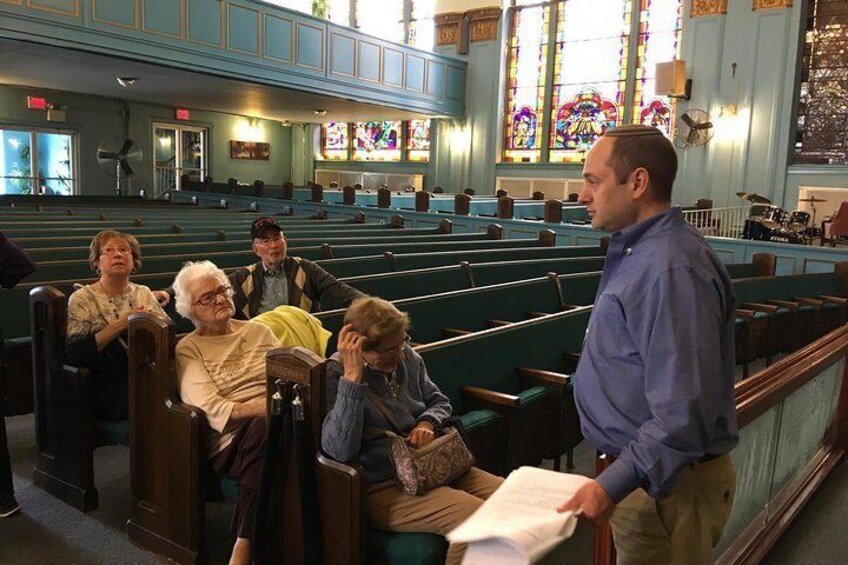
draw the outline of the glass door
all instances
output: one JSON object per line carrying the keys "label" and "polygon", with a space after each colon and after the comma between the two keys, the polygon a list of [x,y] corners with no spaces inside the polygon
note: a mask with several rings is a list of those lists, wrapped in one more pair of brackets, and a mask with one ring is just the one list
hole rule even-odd
{"label": "glass door", "polygon": [[155,194],[159,194],[167,190],[179,190],[183,189],[181,177],[186,174],[191,181],[201,181],[208,173],[206,139],[207,141],[207,130],[203,128],[169,124],[154,124],[153,141]]}

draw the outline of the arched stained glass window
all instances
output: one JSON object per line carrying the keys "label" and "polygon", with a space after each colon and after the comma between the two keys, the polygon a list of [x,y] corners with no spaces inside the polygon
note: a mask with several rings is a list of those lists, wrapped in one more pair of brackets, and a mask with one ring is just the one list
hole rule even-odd
{"label": "arched stained glass window", "polygon": [[393,161],[400,160],[401,152],[400,139],[401,121],[370,121],[368,122],[354,122],[353,127],[354,151],[353,159],[358,160],[374,160]]}
{"label": "arched stained glass window", "polygon": [[428,161],[430,149],[430,119],[422,120],[410,120],[407,124],[407,150],[408,160],[413,161]]}
{"label": "arched stained glass window", "polygon": [[505,133],[505,161],[536,162],[540,160],[541,134],[541,117],[544,111],[545,81],[545,73],[548,51],[548,34],[550,11],[550,6],[530,6],[514,12],[513,21],[513,32],[509,45],[509,52]]}
{"label": "arched stained glass window", "polygon": [[631,7],[631,0],[571,0],[557,4],[557,31],[555,47],[555,75],[553,87],[550,148],[550,162],[580,162],[586,152],[601,134],[619,124],[624,113],[626,78],[626,71],[628,62]]}
{"label": "arched stained glass window", "polygon": [[655,69],[657,63],[671,61],[679,56],[682,10],[682,3],[678,0],[643,0],[639,20],[639,28],[634,103],[631,123],[651,125],[662,130],[667,136],[671,135],[674,116],[675,104],[673,100],[665,96],[656,96],[655,91]]}
{"label": "arched stained glass window", "polygon": [[348,134],[348,123],[334,122],[322,125],[322,137],[323,155],[325,159],[340,160],[344,160],[348,159],[348,149],[349,145]]}

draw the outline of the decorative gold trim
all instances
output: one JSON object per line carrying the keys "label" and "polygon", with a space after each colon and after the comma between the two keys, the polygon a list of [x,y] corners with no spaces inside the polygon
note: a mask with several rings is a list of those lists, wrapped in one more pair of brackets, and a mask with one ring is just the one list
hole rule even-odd
{"label": "decorative gold trim", "polygon": [[131,25],[123,24],[118,22],[98,19],[97,14],[97,0],[91,0],[92,3],[91,8],[91,17],[92,21],[121,28],[135,30],[139,29],[139,13],[140,13],[138,0],[133,0],[134,4],[133,17],[133,24]]}
{"label": "decorative gold trim", "polygon": [[224,20],[225,16],[224,11],[225,7],[224,2],[219,2],[219,41],[217,44],[202,40],[192,38],[190,34],[190,25],[191,17],[190,0],[187,0],[186,17],[186,41],[188,42],[215,47],[223,50],[227,38],[225,36],[225,25]]}
{"label": "decorative gold trim", "polygon": [[[403,52],[398,50],[385,47],[381,51],[381,84],[388,87],[393,88],[403,89],[405,82],[405,74],[406,70]],[[399,83],[387,82],[385,76],[386,52],[390,51],[393,53],[399,54],[401,59],[401,75]]]}
{"label": "decorative gold trim", "polygon": [[769,9],[784,8],[792,7],[794,1],[790,0],[753,0],[752,6],[752,10],[756,11]]}
{"label": "decorative gold trim", "polygon": [[294,59],[295,47],[294,43],[295,39],[294,22],[293,20],[276,16],[265,12],[263,15],[263,20],[262,24],[263,28],[263,38],[267,36],[267,26],[268,20],[272,18],[280,21],[289,22],[290,26],[290,54],[291,58],[287,60],[278,58],[268,54],[267,49],[267,41],[263,41],[262,58],[289,64],[294,64]]}
{"label": "decorative gold trim", "polygon": [[501,8],[497,7],[487,7],[467,11],[466,14],[470,22],[470,28],[469,33],[471,42],[494,40],[497,38],[498,28],[498,23],[501,13]]}
{"label": "decorative gold trim", "polygon": [[712,16],[717,15],[723,15],[727,13],[727,0],[692,0],[690,11],[690,17]]}
{"label": "decorative gold trim", "polygon": [[459,38],[459,27],[464,17],[464,13],[446,13],[444,14],[437,14],[434,19],[436,30],[436,44],[440,46],[445,45],[454,45],[458,44]]}
{"label": "decorative gold trim", "polygon": [[[329,73],[334,75],[347,77],[356,79],[358,56],[356,51],[357,47],[357,43],[355,38],[332,31],[330,31],[331,36],[329,45],[330,47],[330,60]],[[334,37],[338,37],[349,40],[353,43],[353,68],[351,73],[347,73],[334,70],[332,64],[335,60],[336,51]]]}
{"label": "decorative gold trim", "polygon": [[[357,40],[356,43],[356,53],[355,51],[356,62],[355,66],[356,72],[356,77],[360,80],[380,84],[382,81],[382,71],[383,51],[380,45],[369,41]],[[376,79],[363,77],[361,73],[362,69],[362,65],[360,63],[362,59],[361,54],[361,46],[362,44],[376,47],[378,52],[378,66],[377,73],[378,75]]]}
{"label": "decorative gold trim", "polygon": [[[237,4],[227,3],[226,26],[226,49],[233,52],[253,55],[261,57],[262,51],[262,36],[260,12],[258,10]],[[234,7],[253,12],[256,14],[256,41],[257,45],[255,51],[250,51],[232,47],[230,44],[230,32],[231,10]]]}
{"label": "decorative gold trim", "polygon": [[[296,28],[294,61],[296,66],[320,71],[324,71],[323,65],[325,58],[325,51],[324,53],[325,46],[324,29],[320,27],[303,23],[304,22],[296,21]],[[299,44],[297,40],[300,33],[301,26],[302,27],[310,28],[319,31],[321,38],[320,42],[321,50],[320,54],[321,66],[316,66],[299,63]]]}
{"label": "decorative gold trim", "polygon": [[22,0],[0,0],[0,3],[4,3],[21,6],[22,4]]}
{"label": "decorative gold trim", "polygon": [[[427,68],[427,63],[424,58],[407,53],[405,54],[404,69],[404,89],[414,92],[424,92],[426,88]],[[422,89],[411,87],[408,83],[409,76],[406,70],[409,64],[408,60],[413,58],[421,61],[423,71],[422,84]]]}
{"label": "decorative gold trim", "polygon": [[[31,0],[27,0],[27,7],[30,8],[47,12],[62,15],[78,17],[80,14],[80,7],[79,0],[74,0],[74,8],[72,12],[42,5],[33,4]],[[20,5],[22,5],[22,0],[16,2],[13,0],[9,3]],[[10,0],[3,0],[8,1]]]}
{"label": "decorative gold trim", "polygon": [[178,0],[179,4],[179,14],[180,22],[178,35],[148,28],[146,22],[146,15],[145,7],[151,2],[158,2],[161,0],[142,0],[142,5],[140,8],[141,26],[141,30],[147,33],[185,40],[185,28],[186,0]]}

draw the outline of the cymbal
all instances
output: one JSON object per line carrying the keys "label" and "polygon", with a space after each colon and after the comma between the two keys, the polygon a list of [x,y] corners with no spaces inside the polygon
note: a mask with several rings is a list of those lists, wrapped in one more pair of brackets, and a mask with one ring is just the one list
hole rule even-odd
{"label": "cymbal", "polygon": [[815,197],[810,197],[808,198],[802,198],[797,201],[802,202],[809,202],[811,203],[824,202],[827,200]]}
{"label": "cymbal", "polygon": [[771,204],[771,200],[763,196],[754,193],[740,192],[736,192],[737,196],[744,200],[750,201],[750,202],[758,204]]}

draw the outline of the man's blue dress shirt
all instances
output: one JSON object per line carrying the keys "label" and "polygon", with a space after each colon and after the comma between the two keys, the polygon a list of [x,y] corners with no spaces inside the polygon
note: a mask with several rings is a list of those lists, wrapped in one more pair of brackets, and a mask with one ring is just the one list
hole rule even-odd
{"label": "man's blue dress shirt", "polygon": [[615,504],[637,487],[644,487],[652,497],[669,495],[675,475],[686,465],[704,456],[728,453],[739,441],[734,396],[734,332],[736,301],[728,273],[701,235],[683,219],[680,209],[673,208],[613,234],[575,378],[575,397],[584,435],[598,449],[617,458],[597,479]]}

